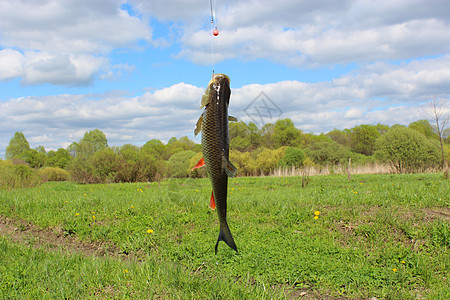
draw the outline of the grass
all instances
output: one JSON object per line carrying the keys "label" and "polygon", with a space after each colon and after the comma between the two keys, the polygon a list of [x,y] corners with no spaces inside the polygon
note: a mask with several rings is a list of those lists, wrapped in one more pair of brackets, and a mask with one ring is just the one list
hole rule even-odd
{"label": "grass", "polygon": [[[228,221],[239,250],[237,255],[222,242],[215,256],[214,247],[219,231],[216,212],[208,208],[211,187],[208,179],[191,179],[169,180],[158,183],[91,185],[79,185],[68,182],[50,182],[34,188],[0,191],[0,214],[10,230],[0,234],[0,298],[87,298],[278,299],[302,297],[306,299],[421,299],[450,299],[450,194],[449,183],[439,174],[417,174],[413,175],[354,175],[349,183],[344,175],[313,177],[307,188],[301,188],[301,177],[234,178],[229,181]],[[106,251],[87,251],[97,247]],[[316,210],[321,213],[314,219]]]}

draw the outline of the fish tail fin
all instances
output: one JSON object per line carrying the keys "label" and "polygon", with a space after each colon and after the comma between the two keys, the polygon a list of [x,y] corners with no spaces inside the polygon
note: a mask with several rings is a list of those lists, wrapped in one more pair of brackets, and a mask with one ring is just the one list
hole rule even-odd
{"label": "fish tail fin", "polygon": [[231,234],[231,232],[228,226],[228,224],[225,224],[225,226],[220,226],[220,230],[219,235],[217,242],[215,246],[215,254],[217,254],[218,245],[220,241],[224,241],[228,246],[237,252],[237,247]]}

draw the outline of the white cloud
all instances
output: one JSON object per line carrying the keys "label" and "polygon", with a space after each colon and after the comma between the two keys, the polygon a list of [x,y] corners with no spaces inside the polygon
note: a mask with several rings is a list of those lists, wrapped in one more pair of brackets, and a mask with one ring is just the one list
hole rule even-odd
{"label": "white cloud", "polygon": [[117,0],[87,1],[72,0],[68,1],[0,1],[0,47],[4,48],[0,53],[0,80],[22,77],[22,84],[29,84],[48,83],[60,85],[80,85],[92,83],[97,73],[104,71],[108,74],[109,62],[105,56],[114,49],[125,47],[137,47],[137,43],[142,40],[151,42],[152,36],[152,30],[144,20],[131,16],[124,10],[119,8],[123,1]]}
{"label": "white cloud", "polygon": [[[268,84],[253,84],[233,89],[230,104],[230,114],[245,122],[252,120],[243,110],[263,91],[282,111],[280,118],[291,118],[297,127],[306,132],[328,132],[334,128],[343,129],[362,124],[406,124],[427,117],[424,108],[425,101],[434,94],[436,84],[441,87],[439,96],[448,98],[450,94],[450,76],[435,77],[434,73],[445,74],[450,70],[450,58],[445,57],[434,59],[413,61],[401,65],[377,63],[366,66],[357,73],[350,73],[334,80],[315,83],[307,83],[296,81],[284,81]],[[125,143],[140,145],[153,138],[158,138],[166,141],[173,136],[194,138],[192,132],[196,121],[201,112],[199,105],[204,88],[184,83],[179,83],[169,87],[156,90],[132,97],[119,94],[89,95],[63,95],[19,98],[0,103],[0,157],[15,131],[22,131],[34,147],[41,144],[50,149],[64,147],[82,137],[85,131],[97,128],[104,131],[111,145],[121,145]],[[409,90],[405,89],[411,85],[415,87]]]}
{"label": "white cloud", "polygon": [[23,62],[24,58],[22,54],[15,50],[9,49],[0,50],[0,80],[7,80],[12,79],[19,76],[23,73]]}
{"label": "white cloud", "polygon": [[[214,39],[216,53],[215,62],[231,58],[238,58],[244,60],[262,58],[295,67],[313,67],[331,64],[344,64],[354,62],[370,62],[374,60],[402,60],[422,56],[439,54],[450,50],[450,46],[447,42],[450,38],[450,5],[443,1],[431,6],[428,1],[345,1],[341,2],[327,1],[330,3],[305,1],[254,1],[232,2],[229,6],[221,6],[220,32],[219,37]],[[178,56],[189,59],[198,64],[207,64],[203,58],[210,46],[212,36],[203,24],[203,28],[186,26],[182,41],[184,46]]]}

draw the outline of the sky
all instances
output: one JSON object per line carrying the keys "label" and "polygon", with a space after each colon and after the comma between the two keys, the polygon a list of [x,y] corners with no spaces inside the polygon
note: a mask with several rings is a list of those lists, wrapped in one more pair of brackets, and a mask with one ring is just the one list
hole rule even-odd
{"label": "sky", "polygon": [[364,124],[405,124],[426,118],[427,101],[433,96],[448,99],[450,92],[450,1],[430,0],[320,0],[248,0],[214,0],[214,24],[220,32],[218,36],[212,36],[210,0],[128,0],[64,0],[0,0],[0,157],[4,157],[6,147],[16,131],[22,131],[33,148],[43,144],[47,151],[65,147],[80,140],[86,131],[98,129],[104,132],[111,147],[129,144],[140,146],[155,138],[166,142],[172,137],[187,137],[199,143],[201,139],[193,137],[193,129],[201,111],[200,100],[213,72],[227,74],[231,81],[230,114],[247,123],[253,121],[259,126],[289,117],[302,132],[317,134]]}

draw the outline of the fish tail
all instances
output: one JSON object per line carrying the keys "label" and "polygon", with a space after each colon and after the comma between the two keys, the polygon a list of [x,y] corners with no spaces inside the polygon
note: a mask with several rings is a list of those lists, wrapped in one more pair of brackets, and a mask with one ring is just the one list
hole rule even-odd
{"label": "fish tail", "polygon": [[215,254],[217,254],[218,245],[220,241],[224,241],[228,246],[237,252],[237,247],[231,234],[231,232],[228,226],[228,224],[223,225],[225,226],[220,226],[220,230],[219,235],[217,242],[215,246]]}

